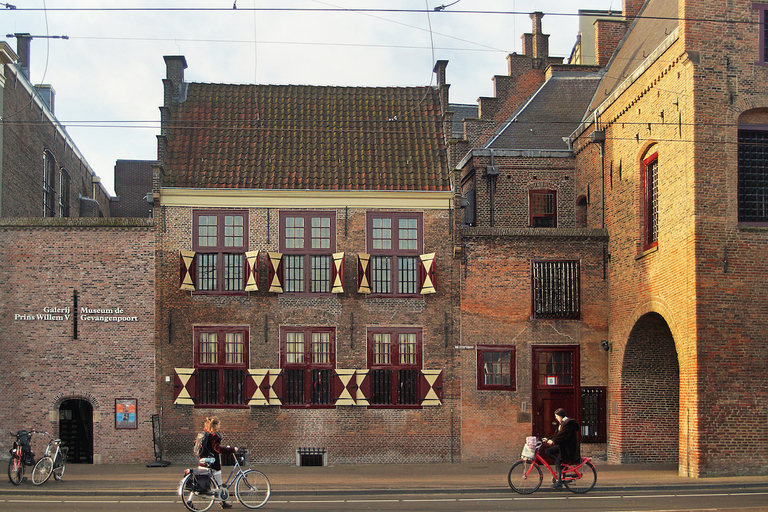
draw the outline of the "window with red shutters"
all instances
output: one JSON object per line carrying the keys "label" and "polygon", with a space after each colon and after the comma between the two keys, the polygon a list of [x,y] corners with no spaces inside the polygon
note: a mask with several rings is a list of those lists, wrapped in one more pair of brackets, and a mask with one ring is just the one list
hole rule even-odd
{"label": "window with red shutters", "polygon": [[423,221],[421,213],[368,212],[367,217],[367,245],[370,256],[370,283],[371,293],[375,295],[408,296],[418,296],[420,292],[420,262],[419,258],[423,244],[422,225]]}
{"label": "window with red shutters", "polygon": [[194,335],[195,368],[196,376],[195,405],[203,407],[231,407],[246,406],[245,383],[249,358],[249,327],[235,326],[196,326],[193,331]]}
{"label": "window with red shutters", "polygon": [[331,327],[309,326],[286,326],[280,328],[280,338],[281,348],[280,355],[283,385],[283,393],[282,402],[284,407],[297,407],[314,408],[333,407],[333,374],[335,367],[335,329]]}
{"label": "window with red shutters", "polygon": [[420,407],[420,385],[422,354],[422,330],[418,328],[368,328],[368,360],[370,391],[369,401],[371,407]]}
{"label": "window with red shutters", "polygon": [[248,247],[248,217],[246,211],[234,210],[196,210],[193,214],[193,245],[196,273],[196,291],[211,294],[237,294],[244,293],[245,283],[245,252]]}
{"label": "window with red shutters", "polygon": [[280,250],[282,254],[283,274],[283,293],[307,294],[331,293],[333,255],[336,245],[335,212],[280,212]]}

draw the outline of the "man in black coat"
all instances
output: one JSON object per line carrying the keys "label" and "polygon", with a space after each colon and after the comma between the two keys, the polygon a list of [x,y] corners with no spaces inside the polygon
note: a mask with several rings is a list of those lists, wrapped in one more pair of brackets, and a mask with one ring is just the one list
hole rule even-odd
{"label": "man in black coat", "polygon": [[562,486],[560,461],[570,464],[577,464],[580,460],[579,425],[575,420],[567,417],[565,412],[562,408],[558,408],[554,414],[559,424],[551,439],[544,438],[543,442],[550,446],[546,450],[547,455],[555,458],[555,464],[557,476],[557,480],[552,488],[558,488]]}

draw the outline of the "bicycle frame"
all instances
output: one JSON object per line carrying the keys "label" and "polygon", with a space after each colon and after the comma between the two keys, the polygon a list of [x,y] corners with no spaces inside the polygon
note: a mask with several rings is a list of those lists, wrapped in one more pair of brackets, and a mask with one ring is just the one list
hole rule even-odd
{"label": "bicycle frame", "polygon": [[[561,463],[562,481],[565,482],[569,482],[580,479],[584,474],[578,470],[586,464],[586,463],[591,461],[591,457],[582,457],[579,463],[575,465]],[[529,476],[532,469],[533,464],[544,465],[551,474],[553,478],[557,479],[558,475],[540,454],[540,445],[537,446],[535,457],[531,462],[531,466],[526,471],[526,477]]]}

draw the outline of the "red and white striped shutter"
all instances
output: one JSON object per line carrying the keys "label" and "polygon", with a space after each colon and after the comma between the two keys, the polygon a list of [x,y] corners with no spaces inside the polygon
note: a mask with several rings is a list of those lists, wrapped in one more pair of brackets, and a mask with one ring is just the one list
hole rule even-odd
{"label": "red and white striped shutter", "polygon": [[370,395],[370,381],[368,376],[369,370],[357,370],[355,374],[356,388],[355,405],[360,406],[366,406],[370,405],[369,399]]}
{"label": "red and white striped shutter", "polygon": [[268,254],[269,265],[268,282],[268,291],[274,293],[283,293],[283,288],[282,284],[283,280],[283,275],[282,254],[270,252]]}
{"label": "red and white striped shutter", "polygon": [[333,263],[331,269],[331,293],[343,293],[345,259],[344,261],[345,252],[335,253],[332,255]]}
{"label": "red and white striped shutter", "polygon": [[370,258],[370,254],[358,253],[358,293],[369,294],[371,293],[371,279]]}
{"label": "red and white striped shutter", "polygon": [[248,369],[248,380],[251,384],[246,389],[246,395],[248,398],[248,406],[265,406],[270,405],[267,396],[270,387],[268,383],[268,375],[269,371],[266,369]]}
{"label": "red and white striped shutter", "polygon": [[356,370],[352,369],[334,369],[332,388],[332,395],[335,405],[340,406],[348,406],[355,405],[355,395],[354,391],[356,388],[355,374]]}
{"label": "red and white striped shutter", "polygon": [[174,368],[173,399],[173,403],[177,405],[195,405],[195,391],[196,387],[195,370],[194,368]]}
{"label": "red and white striped shutter", "polygon": [[439,369],[435,370],[421,370],[420,395],[420,402],[422,406],[437,406],[442,405],[442,399],[443,395],[442,390],[443,387],[442,370]]}
{"label": "red and white striped shutter", "polygon": [[195,291],[196,287],[196,260],[194,251],[189,251],[181,250],[180,253],[179,280],[179,289],[184,290]]}
{"label": "red and white striped shutter", "polygon": [[245,253],[245,286],[244,290],[247,292],[253,292],[258,291],[258,261],[259,251],[250,251]]}
{"label": "red and white striped shutter", "polygon": [[420,273],[421,289],[420,293],[424,295],[436,293],[436,265],[435,261],[436,257],[436,253],[431,253],[429,254],[420,255]]}

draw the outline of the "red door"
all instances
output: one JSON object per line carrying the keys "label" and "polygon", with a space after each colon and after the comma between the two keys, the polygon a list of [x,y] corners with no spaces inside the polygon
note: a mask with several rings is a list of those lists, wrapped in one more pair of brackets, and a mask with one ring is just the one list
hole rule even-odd
{"label": "red door", "polygon": [[533,393],[532,402],[533,406],[532,435],[540,437],[550,437],[556,428],[556,421],[554,417],[554,411],[562,407],[566,412],[567,416],[580,421],[580,397],[579,350],[579,346],[534,346],[533,351]]}

